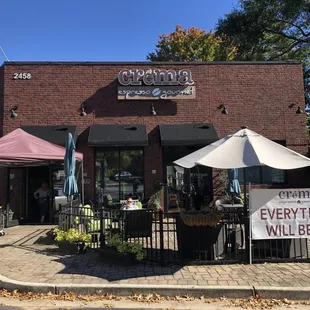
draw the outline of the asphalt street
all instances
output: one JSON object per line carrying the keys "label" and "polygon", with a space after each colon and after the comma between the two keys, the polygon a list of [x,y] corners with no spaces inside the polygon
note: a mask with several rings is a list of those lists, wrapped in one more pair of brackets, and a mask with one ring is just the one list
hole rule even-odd
{"label": "asphalt street", "polygon": [[[205,302],[199,299],[193,301],[180,303],[181,302],[173,302],[147,303],[132,301],[127,299],[123,299],[119,301],[85,301],[66,301],[42,299],[28,300],[23,300],[0,297],[0,310],[69,310],[79,310],[83,309],[88,310],[106,309],[121,310],[202,310],[216,310],[220,309],[239,310],[246,308],[244,303],[239,306],[235,306],[228,300],[212,302]],[[282,304],[281,305],[268,308],[269,309],[275,310],[294,309],[303,310],[310,309],[310,305],[294,304]],[[256,307],[249,305],[251,309],[262,309],[261,305],[257,304]]]}

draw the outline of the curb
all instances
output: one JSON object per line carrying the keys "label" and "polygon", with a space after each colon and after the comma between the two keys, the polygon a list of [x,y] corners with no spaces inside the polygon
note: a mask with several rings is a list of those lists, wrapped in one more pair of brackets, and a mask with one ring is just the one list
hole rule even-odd
{"label": "curb", "polygon": [[162,296],[181,296],[188,295],[197,298],[203,296],[206,298],[219,298],[223,297],[230,298],[247,298],[258,294],[270,299],[281,299],[286,298],[292,300],[310,300],[310,287],[264,287],[242,286],[202,286],[180,285],[158,285],[114,284],[90,284],[86,285],[78,284],[58,284],[40,283],[16,281],[0,275],[0,287],[9,291],[16,290],[23,292],[48,293],[59,294],[70,292],[82,295],[101,293],[106,293],[121,296],[128,296],[134,293],[145,294],[158,294]]}
{"label": "curb", "polygon": [[261,295],[268,299],[283,299],[285,298],[291,300],[310,300],[310,287],[254,287],[255,296],[256,295]]}

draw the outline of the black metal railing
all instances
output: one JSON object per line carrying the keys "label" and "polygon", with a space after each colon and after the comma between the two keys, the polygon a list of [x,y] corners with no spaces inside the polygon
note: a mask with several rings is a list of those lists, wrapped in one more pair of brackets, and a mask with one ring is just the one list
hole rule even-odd
{"label": "black metal railing", "polygon": [[244,219],[243,212],[237,209],[229,211],[222,211],[222,219],[217,223],[213,223],[213,225],[196,225],[190,226],[182,221],[182,217],[180,214],[177,221],[177,232],[179,244],[179,249],[182,262],[189,264],[218,264],[242,262],[246,261]]}
{"label": "black metal railing", "polygon": [[[85,232],[91,234],[91,241],[90,245],[91,249],[106,248],[108,237],[118,234],[123,242],[135,242],[141,244],[146,253],[145,261],[155,262],[162,265],[169,264],[218,264],[248,262],[249,250],[246,246],[245,221],[243,209],[234,209],[227,211],[222,211],[222,218],[213,226],[197,223],[187,224],[180,213],[163,213],[148,209],[127,211],[118,209],[96,208],[65,205],[60,207],[59,216],[59,228],[65,230],[74,227],[80,232]],[[252,262],[277,261],[301,261],[309,259],[308,246],[308,239],[285,239],[281,240],[252,240]]]}
{"label": "black metal railing", "polygon": [[285,239],[263,240],[252,240],[252,260],[254,263],[267,262],[295,262],[310,261],[309,248],[309,242],[307,238],[301,239]]}

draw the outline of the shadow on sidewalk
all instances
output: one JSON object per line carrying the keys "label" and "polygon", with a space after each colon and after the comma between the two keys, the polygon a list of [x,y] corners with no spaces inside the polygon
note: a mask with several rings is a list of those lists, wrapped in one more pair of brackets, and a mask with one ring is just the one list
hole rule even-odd
{"label": "shadow on sidewalk", "polygon": [[58,274],[66,274],[85,275],[100,278],[111,282],[142,277],[144,278],[157,276],[172,275],[183,267],[181,266],[171,266],[161,267],[158,265],[150,263],[139,263],[129,266],[125,266],[105,263],[95,251],[90,250],[84,254],[60,257],[55,260],[55,261],[64,265],[64,269]]}
{"label": "shadow on sidewalk", "polygon": [[[22,256],[27,255],[27,259],[31,259],[31,253],[39,255],[35,257],[36,262],[41,260],[43,255],[50,258],[44,260],[46,264],[46,272],[53,276],[57,271],[53,270],[53,267],[48,267],[48,261],[62,264],[63,268],[58,274],[66,275],[82,275],[97,278],[111,282],[117,282],[121,280],[159,276],[172,275],[183,267],[181,266],[173,266],[161,267],[153,263],[140,263],[130,266],[117,265],[104,262],[98,253],[94,250],[89,249],[85,254],[78,255],[62,251],[46,234],[50,229],[33,227],[33,229],[24,230],[21,226],[19,232],[14,231],[14,238],[9,239],[9,234],[1,238],[0,249],[13,248],[22,250],[24,252],[15,252]],[[54,264],[49,264],[53,266]]]}

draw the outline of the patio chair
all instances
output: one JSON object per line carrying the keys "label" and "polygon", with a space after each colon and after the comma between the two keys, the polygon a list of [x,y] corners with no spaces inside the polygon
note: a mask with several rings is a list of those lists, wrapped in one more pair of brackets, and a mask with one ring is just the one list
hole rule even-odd
{"label": "patio chair", "polygon": [[[100,218],[96,218],[90,205],[84,205],[86,206],[81,206],[81,213],[85,227],[87,233],[96,233],[100,232],[101,228]],[[104,221],[105,227],[103,228],[108,229],[111,227],[112,222],[110,219],[105,219]]]}
{"label": "patio chair", "polygon": [[139,210],[137,210],[123,211],[122,217],[124,223],[123,230],[123,236],[124,240],[127,240],[131,238],[147,238],[152,236],[152,211],[143,209]]}
{"label": "patio chair", "polygon": [[143,206],[141,202],[139,201],[138,201],[135,203],[138,208],[141,209],[142,209]]}
{"label": "patio chair", "polygon": [[112,209],[117,208],[117,206],[113,201],[113,199],[111,195],[109,194],[104,194],[103,197],[103,204],[104,208]]}

